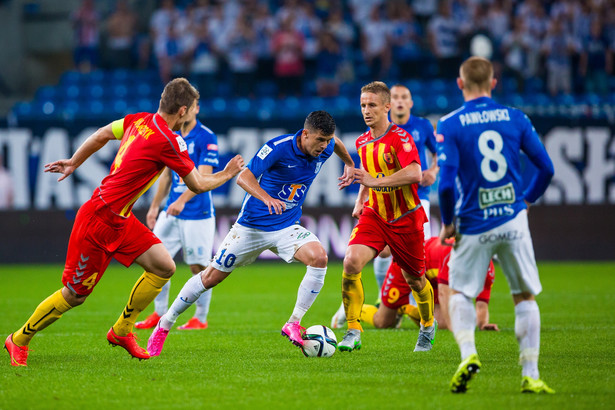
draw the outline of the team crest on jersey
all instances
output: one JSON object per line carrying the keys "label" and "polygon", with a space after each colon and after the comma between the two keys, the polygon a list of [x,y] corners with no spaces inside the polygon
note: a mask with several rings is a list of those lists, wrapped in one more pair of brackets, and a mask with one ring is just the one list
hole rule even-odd
{"label": "team crest on jersey", "polygon": [[301,200],[305,194],[307,190],[307,186],[302,184],[284,184],[281,190],[279,191],[278,196],[281,199],[288,202],[297,202]]}
{"label": "team crest on jersey", "polygon": [[316,165],[314,173],[317,174],[320,170],[322,166],[323,163],[322,162],[318,162]]}
{"label": "team crest on jersey", "polygon": [[194,142],[191,142],[188,146],[188,152],[189,154],[193,154],[194,152],[194,146],[195,146]]}
{"label": "team crest on jersey", "polygon": [[394,162],[394,160],[392,154],[390,153],[385,152],[383,156],[386,163],[391,164],[395,163]]}
{"label": "team crest on jersey", "polygon": [[420,139],[420,134],[417,130],[413,130],[411,133],[412,136],[415,141],[419,141]]}
{"label": "team crest on jersey", "polygon": [[408,142],[402,145],[404,150],[404,151],[409,152],[413,151],[412,150],[412,144]]}
{"label": "team crest on jersey", "polygon": [[268,145],[264,145],[257,154],[257,155],[259,158],[264,160],[272,151],[272,147],[271,149]]}
{"label": "team crest on jersey", "polygon": [[187,150],[188,149],[187,145],[185,141],[181,136],[177,136],[176,139],[177,142],[181,153]]}

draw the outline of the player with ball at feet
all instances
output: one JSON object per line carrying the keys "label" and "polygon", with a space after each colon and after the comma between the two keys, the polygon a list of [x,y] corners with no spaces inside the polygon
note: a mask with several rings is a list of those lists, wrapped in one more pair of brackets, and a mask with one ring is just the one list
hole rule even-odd
{"label": "player with ball at feet", "polygon": [[238,267],[250,264],[265,250],[271,250],[288,263],[298,261],[306,264],[307,270],[299,287],[296,304],[289,319],[280,332],[298,347],[303,345],[301,320],[316,298],[324,283],[328,257],[317,237],[299,224],[302,206],[309,188],[326,160],[334,153],[346,164],[339,185],[340,189],[352,184],[354,177],[354,162],[342,142],[334,135],[335,123],[331,115],[324,111],[314,111],[307,116],[303,128],[294,134],[281,135],[267,142],[249,162],[246,169],[240,173],[237,182],[247,193],[237,221],[230,230],[209,266],[199,274],[188,280],[166,314],[162,316],[148,342],[148,350],[151,355],[159,355],[169,332],[180,314],[196,301],[202,293],[220,283]]}

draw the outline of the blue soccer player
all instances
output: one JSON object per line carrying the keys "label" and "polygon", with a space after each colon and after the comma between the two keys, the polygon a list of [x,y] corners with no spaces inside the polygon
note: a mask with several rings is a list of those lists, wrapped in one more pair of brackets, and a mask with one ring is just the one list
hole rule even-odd
{"label": "blue soccer player", "polygon": [[[449,284],[451,291],[449,306],[451,327],[461,352],[461,363],[451,381],[450,388],[453,393],[465,393],[468,383],[481,366],[474,341],[476,314],[472,300],[482,291],[489,261],[496,254],[509,284],[515,307],[515,332],[520,348],[520,362],[522,366],[521,392],[554,393],[539,377],[538,362],[540,339],[540,313],[535,297],[542,289],[537,269],[527,216],[529,206],[543,194],[550,182],[554,172],[552,163],[528,117],[518,110],[498,104],[491,99],[491,91],[496,85],[491,62],[481,57],[471,57],[462,64],[457,84],[463,94],[465,105],[444,117],[438,123],[436,139],[440,172],[439,195],[443,226],[439,235],[442,242],[458,233],[455,247],[452,251],[449,264],[450,271]],[[539,170],[527,188],[523,187],[520,162],[521,150]],[[460,190],[456,205],[455,186]],[[457,228],[453,223],[454,213],[457,218]]]}
{"label": "blue soccer player", "polygon": [[166,314],[162,316],[148,342],[148,351],[152,356],[159,355],[169,331],[179,316],[204,293],[224,280],[235,268],[253,263],[264,250],[271,250],[286,262],[300,261],[307,266],[307,271],[299,287],[295,308],[281,332],[294,344],[301,347],[303,342],[300,321],[311,306],[323,286],[328,258],[325,250],[315,235],[300,225],[301,208],[310,186],[326,160],[334,153],[341,158],[345,165],[343,174],[339,179],[340,189],[354,182],[354,162],[342,142],[334,135],[335,123],[331,115],[324,111],[314,111],[307,116],[303,128],[295,134],[282,135],[268,141],[251,160],[236,181],[247,193],[237,221],[233,226],[207,268],[187,281]]}
{"label": "blue soccer player", "polygon": [[[208,265],[212,254],[215,230],[215,211],[210,191],[198,195],[189,190],[183,180],[177,173],[167,168],[161,175],[157,190],[146,217],[147,225],[162,242],[172,256],[176,255],[179,250],[183,249],[183,258],[188,265],[192,274],[197,274]],[[191,113],[189,119],[182,126],[180,132],[185,142],[190,157],[197,167],[199,172],[204,175],[212,174],[214,168],[219,166],[217,136],[196,118],[200,110],[197,104],[197,109]],[[204,329],[208,327],[207,319],[212,291],[207,291],[196,302],[196,311],[194,316],[178,329],[183,330]],[[164,286],[154,301],[155,311],[144,320],[135,324],[135,328],[142,329],[153,328],[168,308],[170,280]],[[166,208],[160,213],[160,203],[168,195]]]}

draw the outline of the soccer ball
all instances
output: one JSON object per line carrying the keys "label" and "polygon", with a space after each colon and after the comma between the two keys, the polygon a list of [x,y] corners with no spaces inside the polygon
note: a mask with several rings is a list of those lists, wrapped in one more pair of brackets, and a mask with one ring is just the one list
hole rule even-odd
{"label": "soccer ball", "polygon": [[315,325],[306,329],[303,339],[304,339],[302,350],[306,357],[330,357],[335,353],[337,346],[337,340],[335,335],[332,330],[325,326],[321,325]]}

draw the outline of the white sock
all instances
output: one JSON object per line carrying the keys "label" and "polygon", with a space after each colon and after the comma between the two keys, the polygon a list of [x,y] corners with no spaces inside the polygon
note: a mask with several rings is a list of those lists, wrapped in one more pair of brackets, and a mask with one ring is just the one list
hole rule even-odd
{"label": "white sock", "polygon": [[312,305],[324,284],[324,280],[327,268],[318,268],[310,266],[307,266],[307,271],[299,287],[296,303],[292,314],[288,322],[302,321],[301,320],[307,311]]}
{"label": "white sock", "polygon": [[469,356],[477,353],[475,342],[475,334],[476,314],[474,305],[471,299],[460,293],[456,293],[449,298],[449,312],[451,324],[451,328],[453,332],[461,353],[461,359],[464,360]]}
{"label": "white sock", "polygon": [[168,303],[170,287],[170,281],[168,281],[162,288],[160,292],[156,297],[154,301],[155,311],[159,316],[163,316],[167,312],[168,308]]}
{"label": "white sock", "polygon": [[162,317],[160,321],[160,326],[166,330],[170,330],[175,323],[179,315],[189,308],[200,297],[202,293],[206,291],[201,279],[201,275],[197,274],[188,280],[185,284],[169,309]]}
{"label": "white sock", "polygon": [[387,271],[392,261],[392,256],[382,258],[384,257],[376,256],[378,257],[374,258],[373,265],[374,273],[378,286],[379,294],[385,279]]}
{"label": "white sock", "polygon": [[195,316],[200,322],[205,323],[207,320],[212,294],[212,290],[208,289],[197,299],[196,304],[196,309]]}
{"label": "white sock", "polygon": [[540,339],[540,314],[538,306],[535,300],[529,301],[522,301],[515,306],[515,332],[520,348],[520,363],[522,366],[522,376],[528,376],[534,379],[539,379],[538,362]]}

